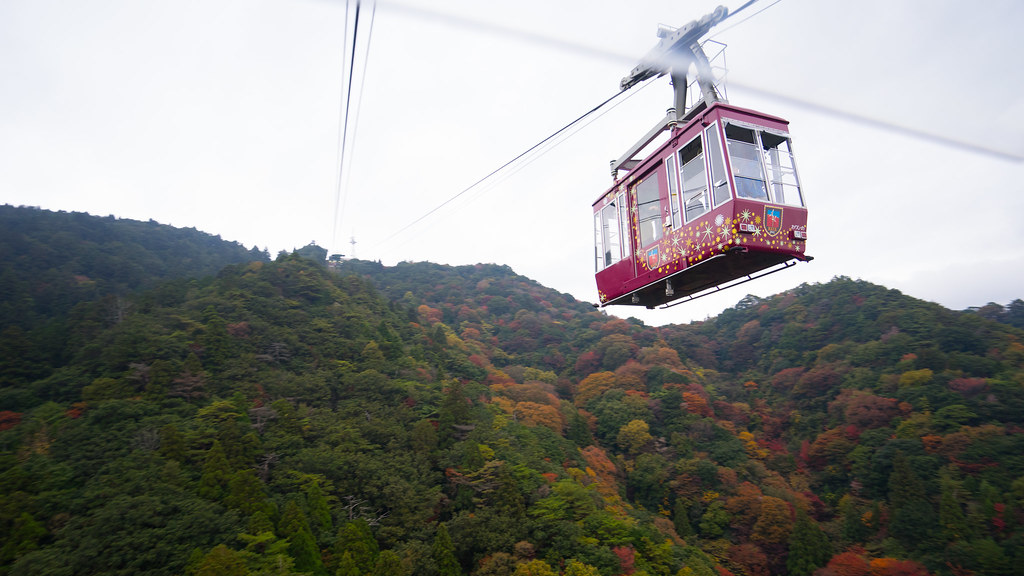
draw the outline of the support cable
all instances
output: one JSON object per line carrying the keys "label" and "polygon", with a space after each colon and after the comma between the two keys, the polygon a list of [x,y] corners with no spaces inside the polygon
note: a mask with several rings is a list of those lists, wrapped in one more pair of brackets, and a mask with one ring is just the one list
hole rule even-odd
{"label": "support cable", "polygon": [[546,143],[622,95],[626,91],[620,91],[563,127],[497,168],[437,206],[384,239],[381,243],[385,243],[439,210],[445,206],[473,189],[525,156]]}
{"label": "support cable", "polygon": [[[332,235],[331,246],[335,246],[338,226],[338,218],[341,200],[342,190],[341,160],[343,156],[342,143],[345,126],[342,120],[344,116],[346,104],[343,94],[339,99],[338,120],[338,143],[337,156],[339,168],[337,174],[335,188],[335,202],[332,225]],[[341,91],[344,95],[345,85],[345,64],[348,59],[348,23],[350,2],[346,0],[343,28],[341,83]]]}
{"label": "support cable", "polygon": [[[358,32],[360,5],[360,0],[356,0],[353,28],[352,50],[349,58],[348,79],[344,101],[344,113],[342,123],[342,136],[339,154],[338,177],[338,198],[336,199],[334,221],[334,231],[332,235],[332,246],[336,238],[338,222],[338,211],[343,197],[348,195],[343,192],[343,176],[347,178],[347,173],[344,168],[348,134],[349,115],[351,107],[352,82],[354,74],[354,66],[358,36]],[[346,36],[347,34],[347,9],[346,11]]]}
{"label": "support cable", "polygon": [[[355,153],[356,147],[359,123],[360,113],[362,109],[362,99],[366,82],[366,75],[368,67],[372,38],[374,27],[376,8],[376,2],[374,2],[371,11],[369,27],[367,34],[366,48],[363,61],[363,65],[359,87],[357,103],[353,125],[352,136],[352,143],[349,153],[349,169],[351,167]],[[349,186],[349,182],[351,178],[351,168],[345,172],[345,178],[342,189],[343,191],[341,202],[341,213],[343,217],[346,213],[346,209]],[[339,170],[345,170],[341,166]]]}

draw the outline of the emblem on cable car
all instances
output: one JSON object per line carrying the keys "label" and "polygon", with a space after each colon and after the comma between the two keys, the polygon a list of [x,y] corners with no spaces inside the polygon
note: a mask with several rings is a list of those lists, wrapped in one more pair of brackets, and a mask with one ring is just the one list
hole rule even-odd
{"label": "emblem on cable car", "polygon": [[647,265],[649,269],[653,269],[657,268],[660,264],[660,254],[659,247],[655,246],[647,251]]}
{"label": "emblem on cable car", "polygon": [[765,231],[768,235],[773,236],[777,235],[781,231],[782,225],[782,208],[779,207],[765,206],[764,213],[764,223]]}

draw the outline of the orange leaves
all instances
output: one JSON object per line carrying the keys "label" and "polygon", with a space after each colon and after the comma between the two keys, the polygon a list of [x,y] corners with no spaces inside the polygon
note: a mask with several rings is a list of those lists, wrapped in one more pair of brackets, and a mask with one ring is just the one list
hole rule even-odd
{"label": "orange leaves", "polygon": [[682,395],[686,409],[691,413],[706,417],[713,417],[713,411],[705,398],[693,392],[682,392]]}
{"label": "orange leaves", "polygon": [[442,312],[439,310],[423,304],[417,307],[417,312],[420,318],[423,319],[426,325],[432,325],[442,321]]}
{"label": "orange leaves", "polygon": [[929,574],[926,568],[920,564],[911,560],[901,560],[893,558],[877,558],[870,561],[870,570],[871,576],[928,576]]}
{"label": "orange leaves", "polygon": [[849,551],[834,556],[828,563],[825,569],[826,573],[832,576],[871,576],[871,570],[868,560],[859,554]]}
{"label": "orange leaves", "polygon": [[561,413],[556,407],[549,405],[526,401],[516,403],[514,409],[514,414],[517,420],[528,426],[544,426],[560,434],[563,430],[564,424]]}
{"label": "orange leaves", "polygon": [[583,407],[588,401],[601,395],[605,392],[615,387],[615,373],[605,371],[591,374],[582,380],[579,384],[575,395],[574,402],[577,407]]}
{"label": "orange leaves", "polygon": [[499,407],[516,421],[528,426],[544,426],[561,435],[565,425],[563,416],[557,406],[549,404],[530,401],[519,401],[503,396],[494,396],[492,400],[493,404]]}
{"label": "orange leaves", "polygon": [[889,557],[869,559],[863,555],[863,549],[855,549],[833,556],[821,573],[828,576],[929,576],[929,572],[923,565],[911,560],[903,560]]}
{"label": "orange leaves", "polygon": [[684,367],[680,359],[677,351],[661,343],[661,345],[643,348],[638,352],[638,358],[643,365],[650,366],[661,366],[676,370],[682,370]]}

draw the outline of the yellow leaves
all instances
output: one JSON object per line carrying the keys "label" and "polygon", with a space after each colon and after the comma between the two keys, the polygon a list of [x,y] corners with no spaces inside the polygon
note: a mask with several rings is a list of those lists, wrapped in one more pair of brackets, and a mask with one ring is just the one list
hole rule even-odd
{"label": "yellow leaves", "polygon": [[634,419],[621,427],[617,436],[617,443],[622,447],[631,453],[635,453],[639,451],[649,442],[654,438],[649,432],[649,425],[643,420]]}
{"label": "yellow leaves", "polygon": [[758,441],[754,439],[754,435],[743,429],[737,436],[742,443],[747,455],[752,458],[756,458],[762,460],[768,457],[768,449],[762,448]]}
{"label": "yellow leaves", "polygon": [[925,369],[913,370],[905,372],[899,377],[899,387],[910,387],[924,385],[931,381],[933,377],[933,371],[926,368]]}
{"label": "yellow leaves", "polygon": [[564,422],[562,414],[555,406],[528,401],[518,402],[502,396],[494,396],[491,403],[499,407],[516,421],[528,426],[546,426],[557,433],[561,434],[564,427]]}
{"label": "yellow leaves", "polygon": [[708,490],[703,492],[701,498],[704,503],[709,503],[720,498],[720,493],[713,491]]}
{"label": "yellow leaves", "polygon": [[761,511],[753,528],[751,540],[772,544],[784,543],[788,538],[792,528],[792,523],[789,504],[785,501],[771,496],[764,496],[761,502]]}

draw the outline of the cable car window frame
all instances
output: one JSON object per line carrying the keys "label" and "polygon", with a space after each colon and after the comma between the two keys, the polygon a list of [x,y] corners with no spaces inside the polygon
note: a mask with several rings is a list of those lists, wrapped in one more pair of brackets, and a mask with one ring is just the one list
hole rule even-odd
{"label": "cable car window frame", "polygon": [[[772,202],[789,206],[804,207],[804,203],[792,147],[792,142],[788,134],[762,127],[758,132],[762,154],[762,160],[767,178],[767,188]],[[795,202],[789,200],[788,189],[795,189]],[[772,140],[765,138],[765,135],[778,140],[776,144],[769,146]],[[787,176],[791,177],[791,181],[786,180]]]}
{"label": "cable car window frame", "polygon": [[[655,169],[639,180],[633,186],[633,191],[636,204],[636,224],[638,232],[640,247],[647,247],[660,240],[664,236],[662,214],[659,170]],[[647,223],[651,224],[650,233],[645,233]]]}
{"label": "cable car window frame", "polygon": [[[679,172],[680,186],[680,201],[683,214],[684,222],[688,224],[711,211],[712,207],[710,195],[710,188],[708,180],[707,156],[704,148],[703,134],[699,133],[677,150],[680,168]],[[696,186],[687,190],[686,185],[686,173],[687,167],[700,168],[703,175],[703,189],[687,198],[689,190],[698,190]],[[700,197],[703,210],[691,212],[687,205],[690,200],[698,199]],[[695,144],[699,151],[696,156],[692,156],[688,162],[683,159],[688,155]],[[694,173],[693,178],[697,178],[698,174]]]}
{"label": "cable car window frame", "polygon": [[682,218],[681,183],[677,166],[675,154],[669,154],[665,159],[668,186],[670,209],[673,230],[679,229],[682,225]]}
{"label": "cable car window frame", "polygon": [[[726,145],[731,167],[730,174],[734,179],[736,197],[746,199],[797,207],[805,207],[790,136],[787,132],[752,123],[725,118]],[[760,168],[763,197],[740,195],[741,179],[754,182],[759,180],[736,174],[736,162],[737,156],[733,155],[732,150],[729,146],[730,142],[753,146],[757,153]],[[753,132],[753,143],[728,138],[728,126],[732,126]],[[779,140],[775,145],[765,144],[764,134]],[[771,165],[778,171],[768,170],[773,150],[778,161]],[[786,189],[795,189],[795,201],[789,201]],[[780,147],[784,146],[786,150],[787,165],[783,165]],[[788,182],[783,179],[789,175],[792,180]],[[775,194],[774,190],[781,190],[782,194]],[[778,174],[778,179],[772,177]]]}
{"label": "cable car window frame", "polygon": [[630,212],[626,194],[620,192],[617,196],[617,204],[619,207],[619,213],[618,217],[622,256],[622,260],[630,259],[632,254],[632,245],[629,222],[628,216]]}
{"label": "cable car window frame", "polygon": [[[730,161],[731,173],[737,198],[760,201],[769,202],[767,179],[763,163],[758,132],[759,127],[745,123],[727,120],[725,126],[726,147]],[[734,136],[730,136],[730,127],[736,129],[731,131]]]}
{"label": "cable car window frame", "polygon": [[705,154],[707,161],[711,186],[711,195],[713,205],[716,209],[734,198],[730,182],[728,166],[725,159],[725,151],[722,146],[723,138],[720,132],[720,122],[714,122],[705,129]]}
{"label": "cable car window frame", "polygon": [[628,237],[628,222],[625,216],[629,210],[623,205],[626,200],[625,195],[620,193],[616,198],[595,212],[595,271],[599,272],[626,259],[629,252],[627,245]]}

